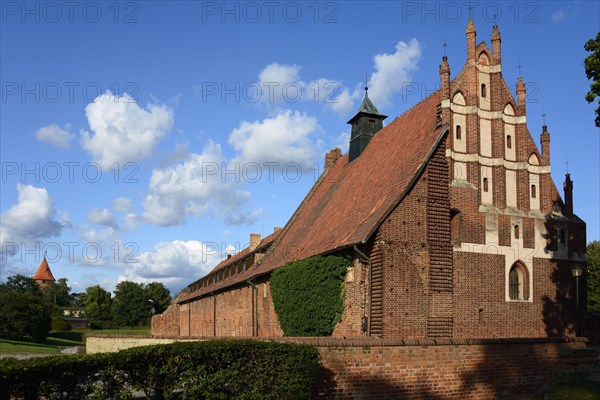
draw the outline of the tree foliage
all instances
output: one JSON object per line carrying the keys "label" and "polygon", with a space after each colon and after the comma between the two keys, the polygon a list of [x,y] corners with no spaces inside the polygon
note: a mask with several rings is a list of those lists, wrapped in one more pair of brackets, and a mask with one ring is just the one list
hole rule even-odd
{"label": "tree foliage", "polygon": [[41,297],[32,293],[27,291],[7,290],[2,290],[0,293],[0,336],[9,339],[41,342],[45,340],[51,328],[51,319],[49,310]]}
{"label": "tree foliage", "polygon": [[93,327],[108,328],[113,326],[111,311],[111,294],[98,285],[87,287],[85,295],[85,311],[87,319]]}
{"label": "tree foliage", "polygon": [[314,257],[289,263],[273,272],[271,279],[271,290],[274,306],[281,326],[286,336],[327,336],[331,334],[335,326],[340,319],[343,311],[343,294],[344,280],[349,262],[348,258],[336,256]]}
{"label": "tree foliage", "polygon": [[0,285],[0,291],[7,291],[23,293],[27,293],[36,296],[41,296],[42,294],[40,287],[35,280],[30,277],[19,274],[8,277],[6,282]]}
{"label": "tree foliage", "polygon": [[53,282],[48,282],[42,290],[44,297],[48,303],[53,304],[57,306],[66,306],[70,305],[72,299],[70,293],[70,287],[68,286],[68,282],[66,278],[61,278],[57,281]]}
{"label": "tree foliage", "polygon": [[141,284],[128,281],[123,281],[116,286],[115,293],[115,297],[112,306],[112,312],[114,320],[119,326],[123,327],[144,326],[148,325],[152,310],[152,304],[147,292]]}
{"label": "tree foliage", "polygon": [[593,241],[588,244],[587,249],[587,257],[588,261],[587,266],[588,275],[587,282],[588,286],[587,299],[588,299],[587,308],[588,312],[593,314],[600,315],[600,241]]}
{"label": "tree foliage", "polygon": [[591,80],[590,90],[585,97],[588,103],[594,102],[595,98],[598,97],[598,107],[596,110],[595,126],[600,127],[600,31],[594,39],[590,39],[584,46],[585,50],[592,53],[586,57],[584,64],[587,78]]}
{"label": "tree foliage", "polygon": [[171,298],[169,289],[167,289],[163,283],[159,282],[152,282],[147,285],[144,288],[148,297],[153,308],[153,314],[159,314],[165,311],[171,302]]}

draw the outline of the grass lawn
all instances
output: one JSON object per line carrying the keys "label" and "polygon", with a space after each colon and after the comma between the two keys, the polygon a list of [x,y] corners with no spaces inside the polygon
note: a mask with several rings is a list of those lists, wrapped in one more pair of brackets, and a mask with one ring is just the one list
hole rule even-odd
{"label": "grass lawn", "polygon": [[93,329],[61,332],[51,332],[45,342],[41,343],[35,343],[20,341],[0,339],[0,354],[59,354],[59,348],[71,346],[84,346],[83,337],[84,334],[119,334],[134,335],[151,336],[150,328],[124,329],[99,330],[91,330]]}
{"label": "grass lawn", "polygon": [[64,336],[65,333],[72,333],[70,332],[51,332],[45,342],[41,343],[34,343],[22,341],[0,339],[0,354],[29,354],[36,353],[57,354],[59,351],[59,347],[78,346],[83,345],[80,334],[69,337]]}
{"label": "grass lawn", "polygon": [[151,336],[150,327],[146,328],[129,328],[111,329],[95,330],[91,329],[80,331],[85,334],[111,334],[132,335]]}

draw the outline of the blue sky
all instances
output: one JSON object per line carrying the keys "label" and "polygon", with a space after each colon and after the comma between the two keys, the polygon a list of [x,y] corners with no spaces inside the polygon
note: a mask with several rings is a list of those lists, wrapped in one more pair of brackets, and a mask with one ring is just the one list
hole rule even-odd
{"label": "blue sky", "polygon": [[206,273],[223,257],[248,245],[249,233],[270,234],[275,226],[283,226],[321,172],[325,152],[339,144],[346,153],[349,128],[345,125],[360,103],[366,75],[370,78],[370,97],[389,122],[435,90],[439,81],[438,68],[445,49],[454,78],[466,60],[465,29],[470,12],[474,16],[479,41],[489,42],[494,18],[502,34],[503,77],[514,91],[520,67],[527,85],[528,126],[537,144],[544,117],[551,133],[552,176],[561,192],[567,165],[574,181],[575,212],[588,223],[588,241],[600,239],[599,191],[600,161],[600,132],[594,125],[593,107],[583,99],[589,87],[583,68],[584,43],[600,30],[600,10],[597,2],[379,2],[375,1],[309,2],[17,2],[1,2],[0,73],[1,88],[0,117],[2,178],[0,199],[2,256],[0,280],[15,273],[34,274],[45,250],[55,277],[67,277],[74,292],[98,283],[111,291],[118,280],[163,281],[174,292]]}

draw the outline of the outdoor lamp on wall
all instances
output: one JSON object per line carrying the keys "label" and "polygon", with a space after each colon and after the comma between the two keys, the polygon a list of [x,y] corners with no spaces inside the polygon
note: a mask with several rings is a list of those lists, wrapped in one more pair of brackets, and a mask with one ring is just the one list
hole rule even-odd
{"label": "outdoor lamp on wall", "polygon": [[572,274],[575,279],[576,296],[576,336],[579,337],[581,336],[581,325],[580,316],[579,293],[579,278],[583,272],[583,268],[580,264],[576,264],[571,267]]}

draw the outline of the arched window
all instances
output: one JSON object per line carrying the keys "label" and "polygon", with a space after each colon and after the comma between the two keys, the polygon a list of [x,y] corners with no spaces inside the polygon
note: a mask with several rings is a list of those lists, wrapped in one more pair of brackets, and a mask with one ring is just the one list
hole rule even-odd
{"label": "arched window", "polygon": [[528,276],[526,267],[519,262],[516,262],[511,268],[509,272],[509,299],[514,301],[523,300],[529,300],[528,285]]}
{"label": "arched window", "polygon": [[531,186],[531,196],[532,198],[536,198],[537,197],[537,193],[536,186],[537,185],[533,184]]}
{"label": "arched window", "polygon": [[514,237],[515,239],[519,239],[520,238],[520,234],[519,225],[514,225]]}
{"label": "arched window", "polygon": [[512,147],[512,139],[511,135],[507,135],[506,140],[506,145],[508,149],[511,149]]}
{"label": "arched window", "polygon": [[488,178],[483,178],[483,188],[484,192],[488,192],[489,189]]}
{"label": "arched window", "polygon": [[456,138],[457,140],[461,140],[462,138],[461,126],[459,125],[457,125],[456,128]]}
{"label": "arched window", "polygon": [[487,95],[486,90],[486,84],[481,84],[481,97],[486,98]]}

